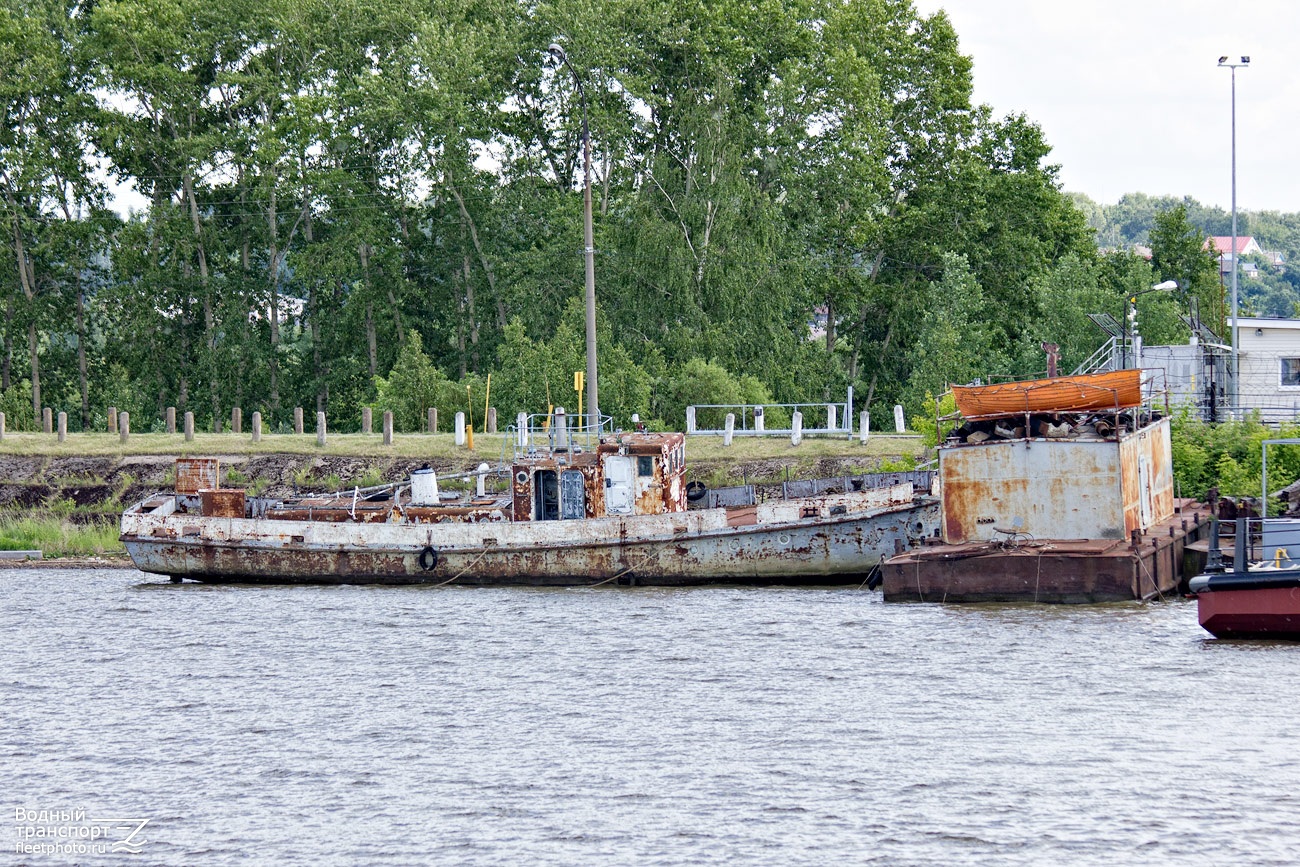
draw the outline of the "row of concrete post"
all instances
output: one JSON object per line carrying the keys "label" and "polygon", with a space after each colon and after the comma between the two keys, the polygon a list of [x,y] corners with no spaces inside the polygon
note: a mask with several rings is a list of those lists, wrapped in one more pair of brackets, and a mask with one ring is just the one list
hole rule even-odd
{"label": "row of concrete post", "polygon": [[[46,434],[57,433],[59,442],[64,442],[67,434],[67,412],[59,412],[56,418],[51,408],[45,407],[42,414],[42,431]],[[117,407],[109,407],[107,429],[110,434],[118,434],[122,442],[128,441],[130,427],[129,412],[118,412]],[[383,440],[385,445],[391,445],[394,433],[393,412],[387,411],[382,414]],[[195,433],[194,412],[186,412],[183,417],[183,432],[186,441],[192,441]],[[243,434],[243,416],[240,407],[231,410],[230,431],[236,434]],[[251,439],[255,442],[260,441],[262,433],[262,414],[256,411],[252,415]],[[167,406],[165,415],[166,433],[177,434],[176,408]],[[362,411],[362,434],[371,436],[373,426],[372,409],[366,406]],[[293,409],[294,433],[300,435],[304,434],[304,412],[300,406]],[[326,438],[325,412],[317,412],[317,443],[324,446]],[[430,407],[427,411],[427,433],[436,433],[438,428],[438,410]],[[466,426],[464,412],[458,412],[456,417],[457,444],[463,444]],[[491,406],[487,413],[486,433],[496,434],[497,410]],[[6,431],[5,413],[0,412],[0,441],[4,438]],[[214,433],[222,433],[222,420],[217,418]]]}
{"label": "row of concrete post", "polygon": [[[109,407],[108,433],[118,433],[122,442],[128,442],[130,426],[129,412],[117,412],[116,407]],[[472,429],[467,426],[465,412],[455,414],[455,445],[462,446],[472,442]],[[791,445],[799,445],[803,437],[803,413],[797,410],[792,413]],[[385,411],[382,417],[384,445],[391,445],[394,433],[393,412]],[[317,445],[324,446],[327,440],[326,414],[322,411],[316,413],[316,429]],[[860,414],[858,437],[864,445],[870,437],[870,413],[863,410]],[[723,445],[730,446],[734,439],[735,413],[728,413],[725,418]],[[183,420],[183,432],[186,442],[194,439],[195,425],[193,412],[185,412]],[[259,443],[262,433],[262,414],[256,411],[252,415],[251,440]],[[67,412],[59,412],[57,416],[57,434],[59,442],[64,442],[67,434]],[[362,411],[362,435],[372,435],[372,409],[366,406]],[[242,409],[233,408],[231,418],[231,431],[242,435]],[[43,433],[54,433],[55,424],[51,408],[46,407],[43,413]],[[304,434],[303,412],[302,407],[294,407],[294,434]],[[437,433],[438,410],[430,407],[427,412],[427,428],[429,433]],[[169,434],[176,434],[175,407],[168,407],[166,411],[166,429]],[[901,434],[906,430],[902,406],[894,406],[896,431]],[[496,434],[496,410],[493,406],[487,412],[487,433]],[[0,411],[0,441],[5,437],[5,414]],[[520,431],[526,427],[526,414],[520,413]],[[834,427],[835,408],[831,407],[830,426]],[[216,433],[221,433],[219,420]]]}
{"label": "row of concrete post", "polygon": [[[119,435],[121,442],[128,442],[130,429],[129,412],[117,412],[114,406],[110,410],[108,431]],[[465,412],[455,414],[455,441],[458,446],[466,445],[467,435],[472,436],[472,429],[467,425]],[[392,444],[394,433],[393,413],[387,410],[382,416],[384,446]],[[327,438],[326,414],[322,411],[316,413],[316,433],[318,445],[325,446]],[[193,412],[185,412],[183,419],[183,433],[186,441],[192,441],[195,433],[195,421]],[[251,440],[259,443],[262,433],[262,414],[256,411],[252,415]],[[57,434],[59,442],[64,442],[67,434],[67,412],[59,412],[57,416]],[[51,408],[45,408],[43,415],[43,432],[49,434],[54,432],[55,423]],[[369,436],[372,432],[372,410],[365,407],[362,416],[362,433]],[[237,408],[232,411],[231,429],[234,434],[242,434],[242,412]],[[301,435],[304,431],[302,408],[294,408],[294,433]],[[175,409],[169,406],[166,417],[168,434],[176,434]],[[487,419],[487,433],[496,434],[496,409],[489,408]],[[429,433],[437,431],[437,409],[429,408],[427,417]],[[6,415],[0,411],[0,440],[4,439],[6,428]],[[219,423],[217,433],[221,433]]]}

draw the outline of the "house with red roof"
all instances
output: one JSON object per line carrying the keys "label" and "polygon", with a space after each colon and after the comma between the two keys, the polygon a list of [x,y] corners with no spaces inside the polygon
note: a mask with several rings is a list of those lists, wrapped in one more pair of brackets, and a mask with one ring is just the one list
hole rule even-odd
{"label": "house with red roof", "polygon": [[[1252,236],[1236,236],[1236,251],[1238,255],[1262,254],[1263,250]],[[1221,255],[1232,253],[1233,241],[1233,236],[1211,236],[1206,239],[1205,248],[1209,249],[1212,245],[1216,252]]]}
{"label": "house with red roof", "polygon": [[[1226,275],[1231,273],[1233,260],[1233,236],[1211,236],[1206,239],[1204,247],[1208,250],[1212,248],[1216,251],[1221,273]],[[1253,236],[1236,236],[1236,253],[1238,257],[1256,254],[1273,256],[1275,260],[1280,260],[1280,254],[1266,254]],[[1238,272],[1251,277],[1257,276],[1258,268],[1253,262],[1241,261]]]}

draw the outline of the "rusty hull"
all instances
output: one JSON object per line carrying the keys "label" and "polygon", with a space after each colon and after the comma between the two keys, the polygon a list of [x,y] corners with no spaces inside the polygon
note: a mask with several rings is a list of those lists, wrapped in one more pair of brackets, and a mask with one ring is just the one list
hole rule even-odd
{"label": "rusty hull", "polygon": [[277,583],[402,583],[494,585],[697,584],[724,582],[754,584],[845,583],[862,581],[879,559],[933,534],[939,515],[936,501],[914,499],[910,483],[892,487],[760,504],[740,511],[722,508],[565,521],[451,521],[422,524],[412,520],[342,520],[204,517],[177,511],[176,498],[153,498],[123,514],[122,541],[142,571],[205,581]]}
{"label": "rusty hull", "polygon": [[1176,594],[1184,580],[1184,547],[1209,533],[1209,508],[1184,500],[1176,514],[1152,527],[1150,534],[1138,534],[1136,546],[1132,540],[1026,539],[948,544],[924,547],[887,559],[881,565],[885,601],[1088,603],[1140,600]]}

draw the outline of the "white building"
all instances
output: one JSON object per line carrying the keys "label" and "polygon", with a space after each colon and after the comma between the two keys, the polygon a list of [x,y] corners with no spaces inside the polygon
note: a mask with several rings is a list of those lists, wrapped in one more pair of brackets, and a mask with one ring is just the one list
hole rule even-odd
{"label": "white building", "polygon": [[1300,420],[1300,319],[1239,318],[1238,323],[1238,344],[1240,360],[1239,385],[1239,405],[1243,411],[1258,410],[1264,422],[1275,423]]}

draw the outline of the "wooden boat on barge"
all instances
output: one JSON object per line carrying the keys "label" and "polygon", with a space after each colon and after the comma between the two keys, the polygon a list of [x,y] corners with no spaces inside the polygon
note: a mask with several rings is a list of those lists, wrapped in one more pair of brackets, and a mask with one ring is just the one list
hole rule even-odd
{"label": "wooden boat on barge", "polygon": [[1117,411],[1141,405],[1142,400],[1141,369],[1120,369],[1094,373],[975,386],[951,386],[959,412],[967,420],[994,418],[1024,413],[1075,413]]}
{"label": "wooden boat on barge", "polygon": [[[687,492],[683,433],[621,433],[587,436],[558,413],[548,426],[529,424],[517,435],[505,491],[492,495],[483,486],[464,496],[440,492],[433,470],[417,470],[407,480],[374,489],[279,499],[246,496],[243,490],[219,490],[215,460],[179,459],[176,491],[155,494],[125,510],[121,539],[138,568],[182,581],[265,583],[556,585],[830,584],[863,582],[881,557],[907,548],[937,531],[938,503],[908,483],[871,487],[867,479],[849,479],[832,489],[760,502],[753,496],[713,505],[700,489]],[[692,498],[712,507],[690,509]]]}

